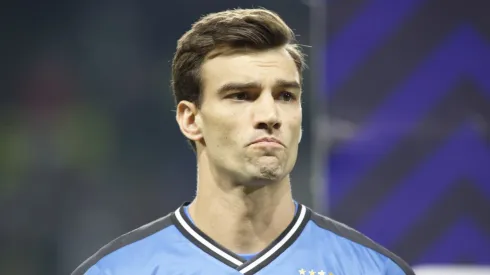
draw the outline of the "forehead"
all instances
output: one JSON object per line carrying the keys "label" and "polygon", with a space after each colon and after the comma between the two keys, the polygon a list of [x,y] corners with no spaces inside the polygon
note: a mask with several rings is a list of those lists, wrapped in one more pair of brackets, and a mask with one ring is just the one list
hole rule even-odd
{"label": "forehead", "polygon": [[201,67],[201,74],[205,90],[213,89],[230,82],[259,82],[265,86],[271,85],[278,80],[293,81],[300,82],[300,75],[293,59],[285,48],[278,48],[264,51],[245,51],[228,54],[219,55],[211,59],[206,60]]}

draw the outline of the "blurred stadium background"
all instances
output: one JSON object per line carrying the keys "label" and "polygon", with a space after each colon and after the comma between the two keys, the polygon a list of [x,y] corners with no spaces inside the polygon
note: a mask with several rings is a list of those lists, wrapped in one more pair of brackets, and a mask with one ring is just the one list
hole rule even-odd
{"label": "blurred stadium background", "polygon": [[400,255],[412,265],[490,265],[490,28],[490,1],[422,0],[304,0],[122,1],[16,1],[2,8],[2,66],[0,135],[0,274],[67,274],[105,243],[126,232],[168,213],[193,196],[195,187],[195,161],[174,120],[174,105],[169,86],[170,64],[177,40],[202,14],[232,8],[264,7],[277,11],[296,32],[308,55],[309,69],[305,72],[304,134],[297,166],[292,175],[294,197],[312,208],[356,228]]}

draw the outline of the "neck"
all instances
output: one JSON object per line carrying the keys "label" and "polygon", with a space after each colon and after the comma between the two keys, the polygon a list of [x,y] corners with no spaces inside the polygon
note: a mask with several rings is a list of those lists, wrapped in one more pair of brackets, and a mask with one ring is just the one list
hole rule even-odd
{"label": "neck", "polygon": [[238,184],[215,177],[206,169],[198,169],[198,182],[197,195],[189,207],[189,212],[197,227],[211,238],[223,246],[237,254],[245,254],[256,253],[264,249],[282,233],[292,220],[294,216],[295,206],[292,198],[289,175],[280,181],[260,185],[246,184]]}

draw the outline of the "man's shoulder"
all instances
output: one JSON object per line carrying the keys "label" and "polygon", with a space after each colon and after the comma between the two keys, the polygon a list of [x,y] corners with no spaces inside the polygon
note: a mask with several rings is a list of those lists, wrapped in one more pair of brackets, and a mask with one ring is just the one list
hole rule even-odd
{"label": "man's shoulder", "polygon": [[351,227],[347,225],[328,217],[312,211],[311,220],[319,227],[358,245],[365,247],[378,253],[389,259],[408,275],[415,274],[411,267],[402,259],[398,256],[386,248],[379,244],[374,241],[362,233]]}
{"label": "man's shoulder", "polygon": [[127,247],[153,235],[158,232],[160,232],[173,224],[171,216],[174,214],[170,213],[165,216],[144,225],[138,228],[124,234],[116,238],[101,248],[95,253],[87,259],[81,264],[73,271],[72,275],[81,275],[86,273],[90,268],[98,263],[102,259],[109,255],[119,251],[123,248]]}

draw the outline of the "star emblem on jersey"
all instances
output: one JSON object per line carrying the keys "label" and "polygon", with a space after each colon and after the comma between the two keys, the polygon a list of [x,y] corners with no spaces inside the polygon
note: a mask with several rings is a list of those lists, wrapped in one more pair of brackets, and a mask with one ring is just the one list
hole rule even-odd
{"label": "star emblem on jersey", "polygon": [[[303,269],[298,270],[299,274],[302,275],[326,275],[327,273],[325,271],[321,270],[317,272],[313,270],[308,271],[302,268]],[[328,275],[334,275],[333,273],[329,272]]]}

